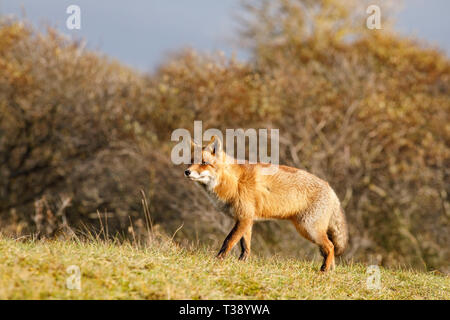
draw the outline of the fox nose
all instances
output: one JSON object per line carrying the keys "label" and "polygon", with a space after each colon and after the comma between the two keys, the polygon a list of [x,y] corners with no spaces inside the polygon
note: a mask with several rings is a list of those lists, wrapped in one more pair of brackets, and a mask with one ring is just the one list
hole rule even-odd
{"label": "fox nose", "polygon": [[191,171],[189,170],[187,170],[184,172],[186,177],[188,177],[191,173]]}

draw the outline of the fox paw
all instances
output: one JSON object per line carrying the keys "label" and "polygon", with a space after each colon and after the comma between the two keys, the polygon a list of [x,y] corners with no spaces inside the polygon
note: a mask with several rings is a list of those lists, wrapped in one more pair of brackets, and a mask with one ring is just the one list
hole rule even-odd
{"label": "fox paw", "polygon": [[224,252],[219,252],[216,256],[216,257],[218,260],[222,260],[225,259],[226,255]]}
{"label": "fox paw", "polygon": [[249,255],[247,254],[241,254],[238,259],[238,260],[246,262],[245,261],[248,259]]}

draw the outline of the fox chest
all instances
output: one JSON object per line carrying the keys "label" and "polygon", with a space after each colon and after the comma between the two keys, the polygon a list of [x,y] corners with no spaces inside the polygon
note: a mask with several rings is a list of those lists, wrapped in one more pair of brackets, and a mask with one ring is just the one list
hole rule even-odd
{"label": "fox chest", "polygon": [[235,217],[233,208],[230,204],[225,202],[220,199],[214,194],[210,194],[210,197],[216,209],[220,211],[226,215],[233,218]]}
{"label": "fox chest", "polygon": [[216,194],[206,188],[205,188],[208,197],[218,211],[220,211],[226,215],[233,218],[235,217],[233,207],[231,204],[225,202],[218,198]]}

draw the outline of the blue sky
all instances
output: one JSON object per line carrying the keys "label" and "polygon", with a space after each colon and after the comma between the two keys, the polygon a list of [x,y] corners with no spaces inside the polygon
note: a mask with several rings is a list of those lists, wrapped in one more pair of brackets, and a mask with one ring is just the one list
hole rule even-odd
{"label": "blue sky", "polygon": [[[90,48],[97,49],[130,65],[145,71],[154,69],[165,57],[170,52],[183,47],[190,46],[203,51],[223,50],[228,55],[237,49],[233,40],[236,29],[236,25],[233,16],[239,7],[239,0],[132,0],[127,1],[119,0],[0,0],[0,14],[13,14],[21,17],[23,8],[27,18],[37,25],[50,24],[64,33],[86,39]],[[402,10],[398,13],[396,28],[402,33],[416,36],[442,48],[450,55],[450,20],[447,16],[450,12],[450,0],[405,0]],[[66,9],[71,4],[79,5],[81,9],[81,30],[68,30],[64,24],[67,18]],[[245,52],[238,52],[238,57],[245,58]]]}

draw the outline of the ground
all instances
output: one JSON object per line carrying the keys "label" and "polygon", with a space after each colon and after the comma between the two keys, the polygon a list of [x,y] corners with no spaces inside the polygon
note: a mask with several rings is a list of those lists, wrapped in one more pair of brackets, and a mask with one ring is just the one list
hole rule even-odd
{"label": "ground", "polygon": [[[319,262],[302,261],[278,257],[266,258],[252,256],[247,262],[241,262],[232,256],[222,261],[215,259],[213,250],[206,248],[185,249],[178,246],[169,240],[155,241],[144,247],[115,241],[80,240],[57,240],[49,241],[22,239],[16,240],[0,235],[0,299],[450,299],[450,278],[446,275],[409,270],[380,268],[380,279],[381,287],[377,289],[367,289],[367,266],[356,263],[338,263],[336,270],[327,274],[318,273]],[[74,286],[74,272],[78,267],[81,273],[81,290],[67,288],[68,284]]]}

